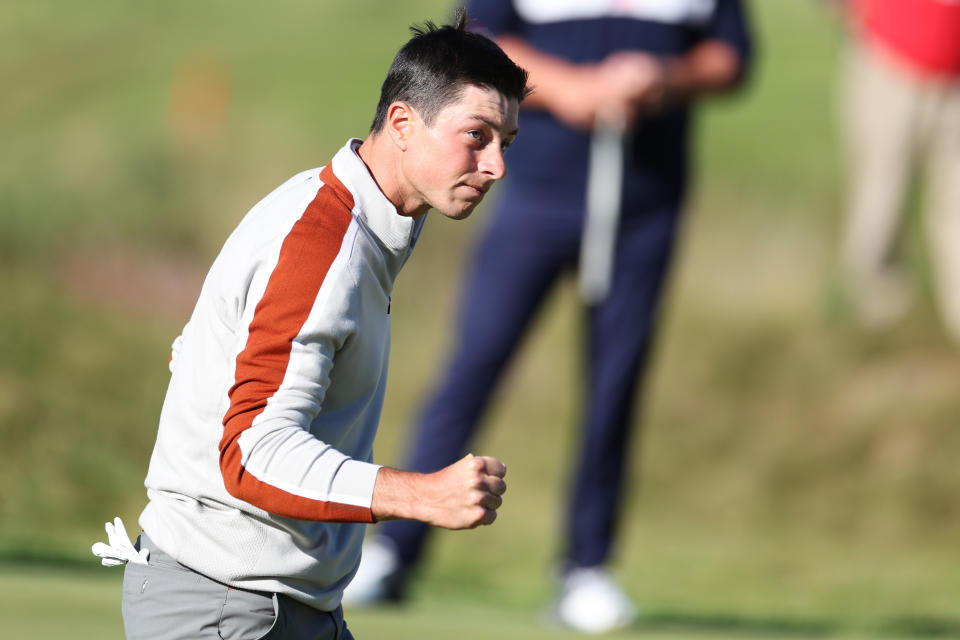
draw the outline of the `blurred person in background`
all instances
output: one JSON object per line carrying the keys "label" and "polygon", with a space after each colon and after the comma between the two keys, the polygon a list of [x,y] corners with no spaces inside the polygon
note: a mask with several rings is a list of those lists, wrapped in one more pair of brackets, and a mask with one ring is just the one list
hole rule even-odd
{"label": "blurred person in background", "polygon": [[[585,406],[572,472],[557,599],[552,611],[559,622],[581,631],[605,631],[630,624],[636,608],[607,571],[621,507],[638,383],[642,377],[687,188],[691,106],[701,96],[734,90],[744,76],[752,48],[740,0],[665,0],[637,2],[530,0],[478,0],[467,5],[478,26],[530,73],[533,90],[519,116],[525,133],[508,156],[509,178],[467,268],[451,354],[419,416],[406,462],[408,468],[429,473],[458,458],[473,438],[501,375],[550,289],[565,271],[588,268],[581,258],[587,201],[601,183],[599,199],[616,208],[609,246],[599,254],[611,261],[598,286],[584,288],[587,323],[584,349]],[[418,524],[396,522],[379,526],[367,540],[358,577],[345,593],[345,606],[360,606],[403,598],[411,572],[422,556],[429,529]],[[601,133],[614,141],[615,152],[590,187],[588,177]]]}
{"label": "blurred person in background", "polygon": [[863,326],[880,329],[894,325],[907,312],[912,297],[896,255],[910,188],[918,173],[926,179],[926,226],[936,293],[942,321],[949,336],[960,345],[960,0],[849,0],[839,3],[849,22],[850,42],[844,77],[843,125],[846,133],[849,168],[846,226],[842,236],[841,257],[845,285]]}
{"label": "blurred person in background", "polygon": [[139,519],[143,531],[134,547],[119,518],[107,526],[108,544],[98,543],[92,549],[109,566],[125,564],[122,609],[126,638],[160,640],[207,638],[350,639],[340,608],[342,592],[359,565],[365,522],[413,517],[434,526],[462,529],[493,523],[505,489],[505,465],[495,458],[468,455],[433,474],[410,473],[373,464],[372,452],[385,392],[390,341],[390,298],[395,278],[410,255],[429,208],[451,219],[465,219],[505,171],[503,153],[517,134],[518,103],[526,94],[526,75],[490,39],[465,30],[466,15],[460,10],[452,26],[414,28],[414,36],[397,54],[385,80],[369,137],[349,140],[325,167],[305,171],[288,180],[251,209],[227,240],[207,276],[192,316],[174,346],[170,379],[146,481],[148,503]]}

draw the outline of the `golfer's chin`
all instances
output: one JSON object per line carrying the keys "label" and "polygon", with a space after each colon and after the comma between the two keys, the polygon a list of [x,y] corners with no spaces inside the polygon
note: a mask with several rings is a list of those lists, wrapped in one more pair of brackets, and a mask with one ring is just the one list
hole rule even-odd
{"label": "golfer's chin", "polygon": [[455,220],[462,220],[469,217],[478,204],[482,201],[482,197],[476,199],[451,201],[444,206],[435,207],[436,210],[446,217]]}

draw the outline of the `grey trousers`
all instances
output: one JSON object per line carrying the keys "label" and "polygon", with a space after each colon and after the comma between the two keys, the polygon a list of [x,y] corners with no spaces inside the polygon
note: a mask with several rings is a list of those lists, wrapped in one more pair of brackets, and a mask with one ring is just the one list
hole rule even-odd
{"label": "grey trousers", "polygon": [[144,546],[150,550],[148,565],[127,563],[123,583],[122,612],[126,637],[130,640],[257,640],[354,640],[343,619],[342,609],[330,612],[320,611],[284,595],[250,591],[229,587],[195,572],[179,563],[152,544],[144,533],[137,541],[137,548]]}

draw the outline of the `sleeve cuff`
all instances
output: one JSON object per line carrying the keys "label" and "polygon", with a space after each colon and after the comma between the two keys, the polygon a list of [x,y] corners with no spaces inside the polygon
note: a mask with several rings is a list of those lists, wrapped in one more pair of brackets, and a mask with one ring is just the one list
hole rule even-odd
{"label": "sleeve cuff", "polygon": [[357,461],[349,458],[343,462],[335,476],[331,485],[330,496],[331,501],[362,507],[369,509],[372,504],[373,492],[378,472],[382,465]]}

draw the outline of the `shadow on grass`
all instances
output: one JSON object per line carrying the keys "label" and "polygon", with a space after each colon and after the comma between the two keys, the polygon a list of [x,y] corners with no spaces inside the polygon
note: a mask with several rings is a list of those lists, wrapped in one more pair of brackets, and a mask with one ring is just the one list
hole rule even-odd
{"label": "shadow on grass", "polygon": [[864,628],[851,627],[836,620],[742,616],[736,615],[663,612],[646,614],[632,629],[642,635],[670,632],[680,632],[708,637],[715,634],[735,635],[746,638],[789,637],[804,638],[828,638],[866,632],[875,637],[886,638],[960,638],[960,617],[950,618],[939,616],[903,616],[880,619]]}
{"label": "shadow on grass", "polygon": [[745,637],[768,637],[772,635],[788,637],[793,636],[806,638],[829,637],[841,631],[839,625],[831,621],[765,617],[754,617],[720,614],[706,614],[671,612],[661,612],[644,615],[635,627],[635,631],[652,633],[669,631],[708,635],[713,634],[734,634]]}
{"label": "shadow on grass", "polygon": [[886,636],[905,636],[923,638],[960,638],[960,617],[950,618],[935,616],[908,616],[888,619],[882,622],[878,627],[880,634]]}

